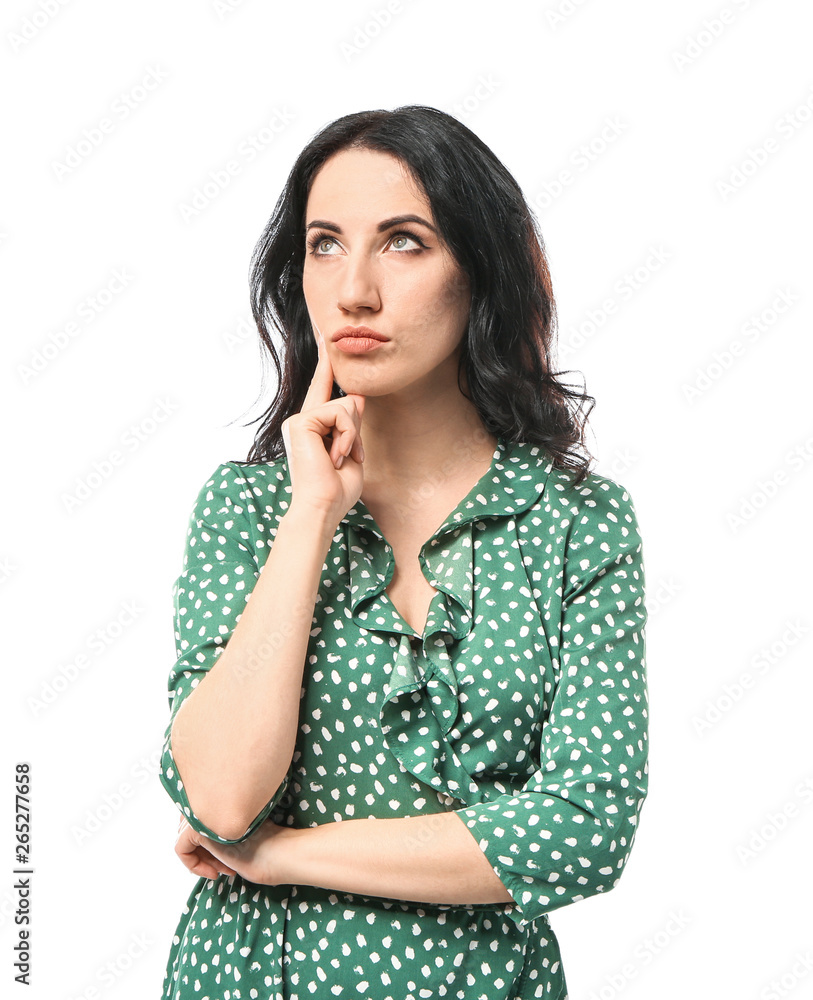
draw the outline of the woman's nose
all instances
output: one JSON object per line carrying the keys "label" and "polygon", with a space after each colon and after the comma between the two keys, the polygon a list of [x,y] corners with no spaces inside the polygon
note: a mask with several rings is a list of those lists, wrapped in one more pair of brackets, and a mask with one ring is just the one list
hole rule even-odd
{"label": "woman's nose", "polygon": [[360,308],[379,309],[381,304],[379,283],[374,272],[374,267],[370,261],[349,258],[343,263],[338,283],[338,304],[341,309],[352,312]]}

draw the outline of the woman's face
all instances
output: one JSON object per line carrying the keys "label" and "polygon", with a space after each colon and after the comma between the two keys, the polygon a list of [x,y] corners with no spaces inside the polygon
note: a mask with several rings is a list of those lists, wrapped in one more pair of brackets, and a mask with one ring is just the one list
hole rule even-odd
{"label": "woman's face", "polygon": [[[357,149],[341,151],[326,161],[313,180],[306,208],[305,256],[303,290],[311,321],[322,332],[337,384],[345,391],[373,397],[413,389],[422,396],[457,388],[457,362],[469,315],[470,295],[468,279],[433,230],[434,222],[427,198],[416,188],[400,160],[389,154]],[[335,334],[346,326],[365,326],[389,339],[373,350],[350,354],[336,345]],[[391,221],[407,215],[417,217],[402,222]]]}

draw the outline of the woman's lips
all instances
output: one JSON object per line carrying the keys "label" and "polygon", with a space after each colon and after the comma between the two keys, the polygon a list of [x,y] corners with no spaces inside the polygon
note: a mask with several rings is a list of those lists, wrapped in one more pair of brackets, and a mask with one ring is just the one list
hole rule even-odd
{"label": "woman's lips", "polygon": [[335,342],[336,348],[343,352],[351,354],[360,354],[369,352],[379,347],[388,342],[367,337],[359,336],[344,336]]}

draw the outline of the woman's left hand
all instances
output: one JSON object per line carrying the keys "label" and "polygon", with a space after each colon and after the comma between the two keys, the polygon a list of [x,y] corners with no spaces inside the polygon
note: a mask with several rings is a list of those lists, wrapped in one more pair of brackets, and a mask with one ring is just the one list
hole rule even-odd
{"label": "woman's left hand", "polygon": [[235,844],[221,844],[194,830],[182,816],[175,851],[187,868],[194,874],[215,880],[221,874],[233,875],[238,874],[247,880],[255,883],[277,885],[288,881],[282,862],[284,857],[283,844],[289,829],[267,820],[245,841]]}

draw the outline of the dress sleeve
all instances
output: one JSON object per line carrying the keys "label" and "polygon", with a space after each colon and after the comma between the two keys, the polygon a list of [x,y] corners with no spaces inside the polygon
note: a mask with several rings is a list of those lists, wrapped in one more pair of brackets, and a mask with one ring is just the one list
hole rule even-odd
{"label": "dress sleeve", "polygon": [[559,634],[549,636],[554,668],[554,689],[547,702],[550,707],[541,732],[540,766],[519,790],[457,811],[516,904],[505,911],[520,927],[549,911],[615,887],[628,860],[648,786],[648,698],[645,661],[645,585],[641,538],[631,497],[621,485],[597,475],[593,485],[579,491],[587,497],[575,509],[565,549]]}
{"label": "dress sleeve", "polygon": [[226,839],[207,827],[192,810],[172,753],[171,728],[180,706],[223,652],[262,568],[256,549],[262,545],[262,563],[268,557],[264,541],[254,543],[246,507],[253,499],[243,475],[232,463],[220,465],[200,490],[189,520],[182,572],[173,585],[176,660],[170,672],[168,682],[170,717],[165,733],[159,775],[162,784],[192,828],[218,843],[233,844],[247,839],[268,816],[289,786],[290,770],[272,797],[239,838]]}

